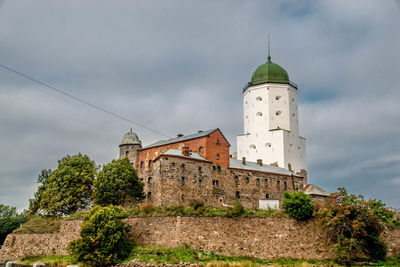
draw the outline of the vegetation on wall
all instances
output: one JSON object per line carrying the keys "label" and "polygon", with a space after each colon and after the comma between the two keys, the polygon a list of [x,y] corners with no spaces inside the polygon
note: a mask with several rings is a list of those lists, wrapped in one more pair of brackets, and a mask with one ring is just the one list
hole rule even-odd
{"label": "vegetation on wall", "polygon": [[348,194],[345,188],[339,188],[339,192],[336,193],[334,201],[328,205],[321,207],[317,213],[321,219],[322,226],[330,231],[331,237],[335,242],[335,247],[338,258],[349,263],[353,258],[365,255],[374,260],[380,260],[385,258],[387,253],[387,247],[381,235],[386,227],[399,227],[400,223],[396,213],[386,208],[382,202],[374,200],[366,201],[363,196],[359,195]]}
{"label": "vegetation on wall", "polygon": [[126,157],[125,159],[114,160],[110,163],[106,164],[98,174],[94,184],[94,200],[96,204],[103,205],[122,205],[128,202],[134,202],[139,201],[144,198],[143,191],[143,185],[138,178],[135,170]]}
{"label": "vegetation on wall", "polygon": [[47,170],[43,170],[38,179],[39,185],[38,190],[35,194],[34,199],[30,200],[30,210],[34,213],[38,212],[47,215],[56,216],[67,215],[77,211],[78,210],[88,208],[92,201],[91,197],[93,192],[92,191],[93,183],[96,173],[96,164],[86,155],[79,154],[72,156],[67,156],[59,160],[57,169],[53,171]]}
{"label": "vegetation on wall", "polygon": [[306,220],[312,217],[313,215],[314,209],[314,205],[312,200],[311,197],[303,192],[286,192],[284,193],[283,204],[283,208],[285,212],[286,213],[290,216],[298,220]]}
{"label": "vegetation on wall", "polygon": [[17,213],[16,208],[0,204],[0,245],[2,245],[4,241],[8,234],[12,232],[19,227],[22,223],[26,222],[27,218],[27,215],[23,213]]}
{"label": "vegetation on wall", "polygon": [[80,262],[93,266],[106,266],[118,263],[122,259],[128,257],[133,247],[132,240],[128,240],[129,227],[121,220],[127,218],[127,214],[123,208],[111,205],[106,207],[96,206],[86,215],[82,224],[80,232],[80,238],[70,243],[69,248],[70,253]]}

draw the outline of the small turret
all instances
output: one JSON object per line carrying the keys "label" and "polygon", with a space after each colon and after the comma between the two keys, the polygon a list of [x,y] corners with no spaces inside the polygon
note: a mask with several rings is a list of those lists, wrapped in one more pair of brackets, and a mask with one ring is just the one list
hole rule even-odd
{"label": "small turret", "polygon": [[125,134],[121,143],[119,146],[120,150],[120,159],[127,157],[131,163],[134,167],[138,167],[136,165],[138,161],[139,153],[139,151],[142,147],[141,142],[136,133],[133,132],[131,127],[130,132],[129,132]]}

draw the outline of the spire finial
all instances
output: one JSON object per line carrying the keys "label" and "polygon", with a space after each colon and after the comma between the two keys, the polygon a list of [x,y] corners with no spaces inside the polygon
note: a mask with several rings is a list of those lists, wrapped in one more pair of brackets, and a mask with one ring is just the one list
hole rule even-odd
{"label": "spire finial", "polygon": [[268,62],[271,62],[270,49],[270,37],[268,33]]}

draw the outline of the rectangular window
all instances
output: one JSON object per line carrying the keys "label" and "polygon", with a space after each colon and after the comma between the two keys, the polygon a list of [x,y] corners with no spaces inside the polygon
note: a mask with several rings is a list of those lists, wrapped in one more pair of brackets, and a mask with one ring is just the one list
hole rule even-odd
{"label": "rectangular window", "polygon": [[259,186],[260,184],[260,178],[257,178],[256,181],[256,185]]}
{"label": "rectangular window", "polygon": [[277,186],[277,190],[280,190],[280,181],[277,181],[277,185],[275,186]]}
{"label": "rectangular window", "polygon": [[240,199],[240,192],[238,191],[237,190],[235,195],[236,199]]}
{"label": "rectangular window", "polygon": [[284,190],[287,191],[287,183],[288,182],[284,181]]}
{"label": "rectangular window", "polygon": [[184,185],[185,183],[185,177],[181,177],[181,184]]}
{"label": "rectangular window", "polygon": [[264,179],[264,186],[267,187],[268,187],[268,179]]}

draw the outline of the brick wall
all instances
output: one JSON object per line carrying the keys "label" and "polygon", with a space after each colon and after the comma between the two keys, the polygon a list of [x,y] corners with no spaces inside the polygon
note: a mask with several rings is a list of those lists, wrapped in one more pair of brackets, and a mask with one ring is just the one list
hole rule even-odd
{"label": "brick wall", "polygon": [[[127,220],[133,229],[130,234],[135,240],[137,245],[156,245],[173,246],[188,245],[194,248],[226,255],[245,255],[269,259],[280,257],[286,257],[310,259],[328,259],[334,257],[332,246],[327,240],[326,233],[321,229],[316,220],[312,220],[305,222],[300,222],[284,217],[229,219],[231,218],[183,217],[150,217],[148,218],[131,218]],[[12,234],[8,236],[0,253],[0,262],[7,260],[12,260],[22,257],[43,254],[67,254],[67,246],[69,242],[78,238],[81,221],[63,221],[61,227],[60,232],[52,234]],[[400,255],[400,229],[386,233],[386,238],[390,255]]]}

